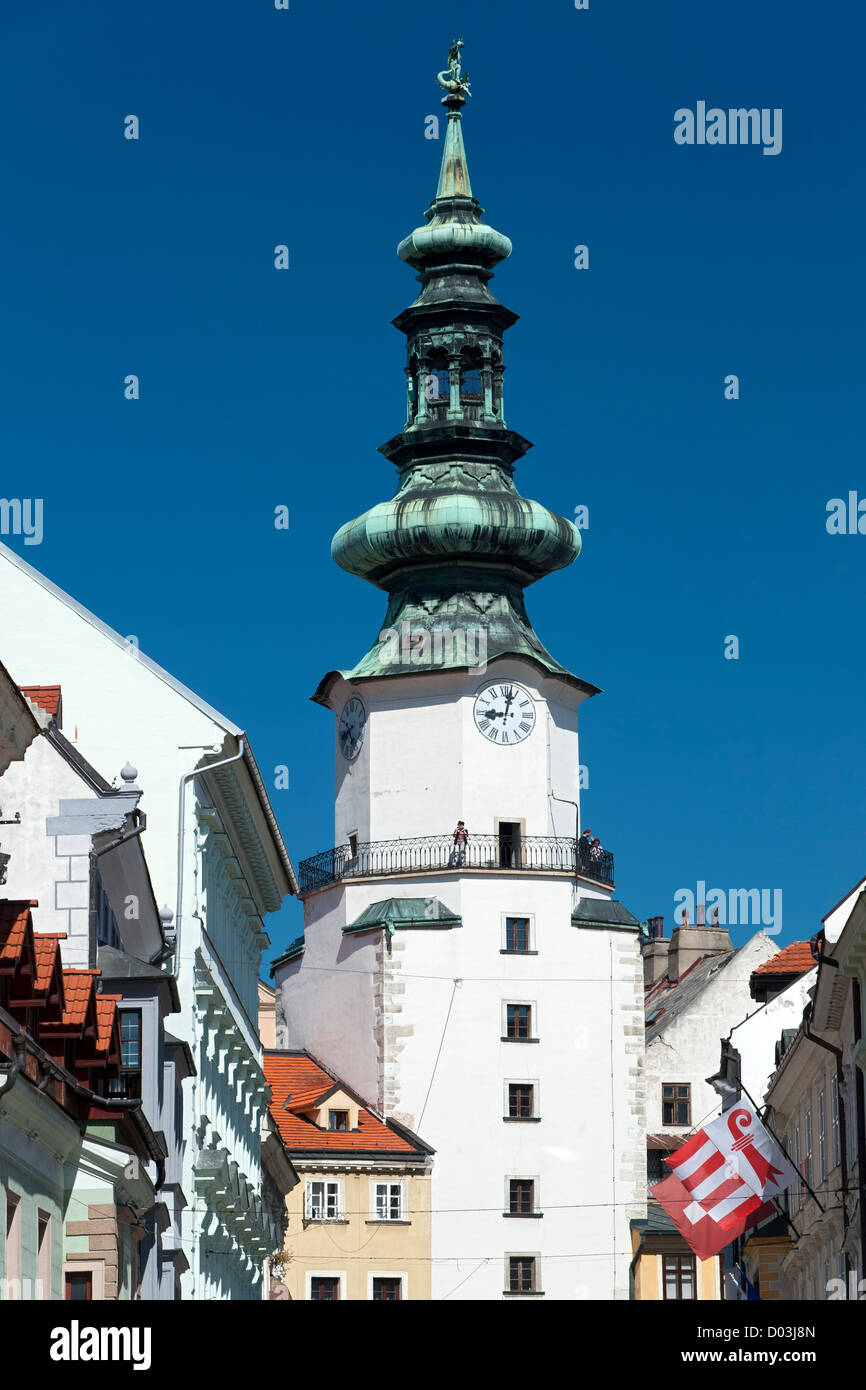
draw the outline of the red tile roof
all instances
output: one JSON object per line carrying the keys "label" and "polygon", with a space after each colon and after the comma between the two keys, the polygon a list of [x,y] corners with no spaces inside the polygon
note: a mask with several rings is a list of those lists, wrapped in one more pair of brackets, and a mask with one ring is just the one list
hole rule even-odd
{"label": "red tile roof", "polygon": [[50,986],[55,969],[60,959],[59,946],[58,942],[66,938],[66,933],[51,934],[47,933],[34,934],[34,945],[36,961],[36,973],[34,981],[34,989],[45,992]]}
{"label": "red tile roof", "polygon": [[342,1083],[306,1054],[266,1052],[263,1063],[266,1080],[272,1091],[271,1115],[290,1154],[312,1151],[334,1150],[341,1153],[355,1151],[377,1151],[408,1155],[426,1153],[425,1148],[415,1144],[359,1100],[359,1128],[349,1132],[324,1130],[297,1112]]}
{"label": "red tile roof", "polygon": [[812,955],[809,941],[798,941],[790,943],[774,956],[757,967],[752,974],[766,974],[801,975],[812,969],[817,964]]}
{"label": "red tile roof", "polygon": [[5,900],[0,903],[0,969],[5,973],[10,971],[14,972],[22,956],[30,917],[30,902]]}
{"label": "red tile roof", "polygon": [[[123,995],[112,995],[98,994],[96,998],[98,1033],[96,1046],[98,1051],[108,1053],[111,1049],[112,1037],[117,1021],[117,1003],[122,1000]],[[117,1051],[120,1051],[119,1039],[116,1039]]]}
{"label": "red tile roof", "polygon": [[[59,1025],[63,1030],[73,1027],[81,1027],[85,1025],[94,995],[96,980],[101,972],[96,969],[63,969],[64,995],[64,1009]],[[47,1023],[42,1026],[50,1028],[51,1024]]]}
{"label": "red tile roof", "polygon": [[42,686],[34,685],[18,687],[24,695],[42,708],[54,718],[58,717],[61,699],[61,685]]}

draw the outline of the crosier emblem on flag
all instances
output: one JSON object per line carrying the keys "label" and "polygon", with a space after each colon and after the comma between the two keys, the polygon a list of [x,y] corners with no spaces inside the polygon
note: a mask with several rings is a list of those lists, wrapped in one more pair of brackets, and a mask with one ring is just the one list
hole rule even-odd
{"label": "crosier emblem on flag", "polygon": [[745,1100],[697,1132],[666,1161],[673,1174],[651,1189],[652,1196],[659,1201],[695,1254],[702,1260],[714,1256],[764,1214],[764,1206],[772,1213],[772,1198],[800,1179],[750,1105]]}

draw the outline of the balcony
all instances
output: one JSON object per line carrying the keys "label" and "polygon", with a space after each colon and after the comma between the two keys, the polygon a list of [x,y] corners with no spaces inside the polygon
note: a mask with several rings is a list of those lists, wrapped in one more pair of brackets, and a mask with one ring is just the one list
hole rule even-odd
{"label": "balcony", "polygon": [[299,891],[303,895],[343,880],[448,871],[459,872],[553,872],[579,877],[606,887],[614,886],[614,856],[606,850],[594,859],[585,845],[571,838],[530,836],[517,838],[471,834],[467,845],[456,851],[451,834],[443,835],[345,845],[322,852],[298,863]]}

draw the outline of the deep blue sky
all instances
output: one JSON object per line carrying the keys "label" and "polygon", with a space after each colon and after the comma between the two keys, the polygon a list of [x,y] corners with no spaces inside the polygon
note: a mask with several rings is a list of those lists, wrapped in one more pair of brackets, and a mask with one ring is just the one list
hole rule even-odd
{"label": "deep blue sky", "polygon": [[[355,663],[379,630],[385,597],[332,565],[329,540],[340,523],[393,492],[393,468],[375,450],[403,424],[403,339],[388,322],[415,296],[413,274],[395,258],[396,242],[419,222],[435,188],[441,145],[424,139],[424,116],[440,110],[434,75],[459,32],[474,90],[464,124],[475,195],[516,247],[492,288],[522,319],[507,335],[507,421],[537,445],[517,471],[520,490],[566,515],[588,503],[591,523],[577,564],[528,591],[529,612],[544,643],[572,670],[605,690],[582,709],[585,819],[616,854],[618,895],[637,915],[672,914],[675,890],[697,884],[784,890],[784,940],[805,935],[865,870],[862,613],[866,536],[828,536],[826,501],[866,487],[862,437],[863,353],[862,14],[851,4],[737,0],[720,9],[685,1],[593,0],[587,13],[565,0],[407,4],[296,0],[282,13],[268,0],[74,5],[8,0],[3,16],[4,276],[2,495],[45,498],[45,540],[38,549],[4,537],[41,570],[249,731],[262,770],[287,762],[292,785],[272,798],[295,860],[332,844],[332,716],[306,699],[326,670]],[[783,150],[675,145],[673,111],[697,104],[783,108]],[[268,923],[276,954],[302,927],[295,902]],[[590,271],[572,268],[574,244],[590,244]],[[274,244],[289,244],[292,269],[273,270]],[[140,375],[142,399],[123,400],[123,377]],[[141,118],[139,142],[123,139],[123,116]],[[291,531],[274,531],[273,508],[290,507]],[[741,400],[724,400],[723,378],[738,373]],[[740,661],[723,659],[725,635],[739,635]]]}

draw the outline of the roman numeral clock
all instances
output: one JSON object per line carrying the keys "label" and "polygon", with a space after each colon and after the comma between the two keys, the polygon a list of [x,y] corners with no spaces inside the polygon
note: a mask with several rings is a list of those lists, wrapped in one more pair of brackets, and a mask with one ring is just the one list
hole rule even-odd
{"label": "roman numeral clock", "polygon": [[487,685],[477,694],[473,713],[475,725],[482,736],[498,746],[519,744],[531,734],[535,725],[535,706],[527,691],[520,686],[512,683],[493,682]]}

